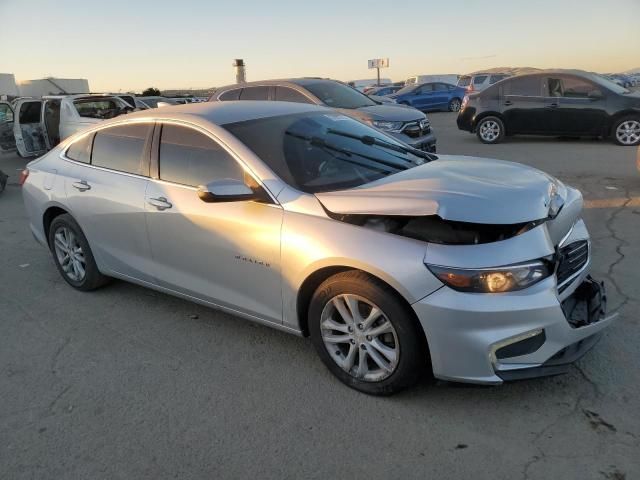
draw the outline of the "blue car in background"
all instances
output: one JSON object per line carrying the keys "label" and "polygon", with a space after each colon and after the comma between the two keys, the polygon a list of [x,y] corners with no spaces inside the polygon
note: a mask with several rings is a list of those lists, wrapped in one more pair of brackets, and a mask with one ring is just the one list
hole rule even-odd
{"label": "blue car in background", "polygon": [[448,110],[454,112],[459,111],[466,91],[465,88],[441,82],[434,82],[417,85],[413,85],[405,87],[389,97],[395,99],[398,104],[403,104],[411,106],[421,111],[436,110]]}

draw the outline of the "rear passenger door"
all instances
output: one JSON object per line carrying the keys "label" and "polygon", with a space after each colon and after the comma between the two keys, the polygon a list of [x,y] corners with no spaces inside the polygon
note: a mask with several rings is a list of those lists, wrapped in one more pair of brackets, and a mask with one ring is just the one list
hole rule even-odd
{"label": "rear passenger door", "polygon": [[154,125],[151,121],[108,127],[81,137],[69,146],[63,155],[74,164],[65,186],[71,212],[86,236],[99,265],[105,274],[113,272],[123,276],[152,283],[154,279],[152,273],[151,258],[145,220],[145,193],[148,182],[150,146]]}
{"label": "rear passenger door", "polygon": [[26,157],[38,156],[46,153],[47,149],[43,130],[42,107],[42,100],[37,100],[23,99],[16,102],[14,111],[15,113],[13,129],[17,150],[21,156]]}
{"label": "rear passenger door", "polygon": [[504,117],[507,131],[511,133],[545,133],[549,127],[546,122],[546,115],[547,111],[545,99],[542,95],[542,87],[541,76],[523,76],[513,78],[500,85],[501,94],[500,99],[502,113]]}
{"label": "rear passenger door", "polygon": [[218,203],[207,203],[198,198],[197,187],[216,180],[231,179],[243,181],[254,188],[261,188],[255,180],[227,149],[203,131],[191,126],[165,122],[161,130],[155,170],[146,195],[147,223],[156,276],[159,286],[208,302],[278,323],[282,323],[282,307],[280,265],[280,236],[283,214],[280,205],[255,201],[237,201]]}
{"label": "rear passenger door", "polygon": [[5,152],[14,151],[16,148],[15,138],[13,129],[14,123],[14,112],[9,103],[2,101],[0,104],[0,151]]}

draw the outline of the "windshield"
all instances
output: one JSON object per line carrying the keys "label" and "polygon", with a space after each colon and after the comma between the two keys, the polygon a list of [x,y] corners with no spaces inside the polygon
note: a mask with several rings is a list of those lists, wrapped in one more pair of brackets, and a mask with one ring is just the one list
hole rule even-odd
{"label": "windshield", "polygon": [[88,98],[75,100],[73,103],[79,115],[86,118],[107,119],[112,118],[121,114],[128,108],[130,111],[131,107],[124,101],[118,98],[112,97],[108,97],[106,98]]}
{"label": "windshield", "polygon": [[303,113],[258,119],[222,125],[245,144],[281,178],[292,187],[307,193],[326,192],[356,187],[427,162],[431,158],[392,138],[347,116],[331,112],[307,112]]}
{"label": "windshield", "polygon": [[416,89],[420,85],[414,85],[416,84],[412,85],[406,86],[397,91],[396,94],[400,95],[408,93],[410,93]]}
{"label": "windshield", "polygon": [[592,74],[592,80],[600,85],[605,87],[611,91],[618,94],[627,94],[631,93],[629,90],[621,86],[610,79],[600,74]]}
{"label": "windshield", "polygon": [[354,109],[362,107],[378,105],[378,104],[362,93],[342,83],[330,81],[305,82],[302,86],[309,91],[328,106],[335,108]]}

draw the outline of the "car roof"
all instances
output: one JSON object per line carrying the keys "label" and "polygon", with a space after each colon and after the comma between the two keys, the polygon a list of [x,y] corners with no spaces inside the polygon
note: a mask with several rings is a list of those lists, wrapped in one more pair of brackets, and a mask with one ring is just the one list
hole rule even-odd
{"label": "car roof", "polygon": [[261,118],[316,111],[329,111],[330,109],[316,105],[292,102],[264,101],[228,101],[224,102],[205,102],[163,107],[128,114],[126,118],[167,119],[184,119],[189,117],[202,119],[215,124],[220,125]]}
{"label": "car roof", "polygon": [[304,87],[305,86],[314,83],[322,82],[331,83],[344,83],[337,80],[317,77],[303,77],[301,78],[275,79],[247,82],[240,84],[233,84],[220,87],[214,92],[214,95],[219,92],[226,90],[238,89],[248,87],[256,86],[279,85],[296,85]]}

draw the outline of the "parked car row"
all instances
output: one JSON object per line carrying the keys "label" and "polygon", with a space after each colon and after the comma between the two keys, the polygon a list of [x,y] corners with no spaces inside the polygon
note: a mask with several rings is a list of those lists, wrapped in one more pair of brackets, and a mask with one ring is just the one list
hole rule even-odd
{"label": "parked car row", "polygon": [[498,143],[508,136],[519,134],[566,136],[587,136],[609,138],[622,146],[636,146],[640,144],[640,92],[633,92],[598,74],[576,70],[548,70],[504,79],[480,92],[466,95],[457,119],[458,128],[476,134],[482,143]]}
{"label": "parked car row", "polygon": [[218,88],[209,100],[214,101],[248,100],[281,101],[321,105],[332,108],[384,131],[417,149],[429,152],[436,152],[436,137],[425,114],[415,109],[404,106],[377,102],[349,85],[334,80],[318,78],[289,79],[261,81],[236,84]]}

